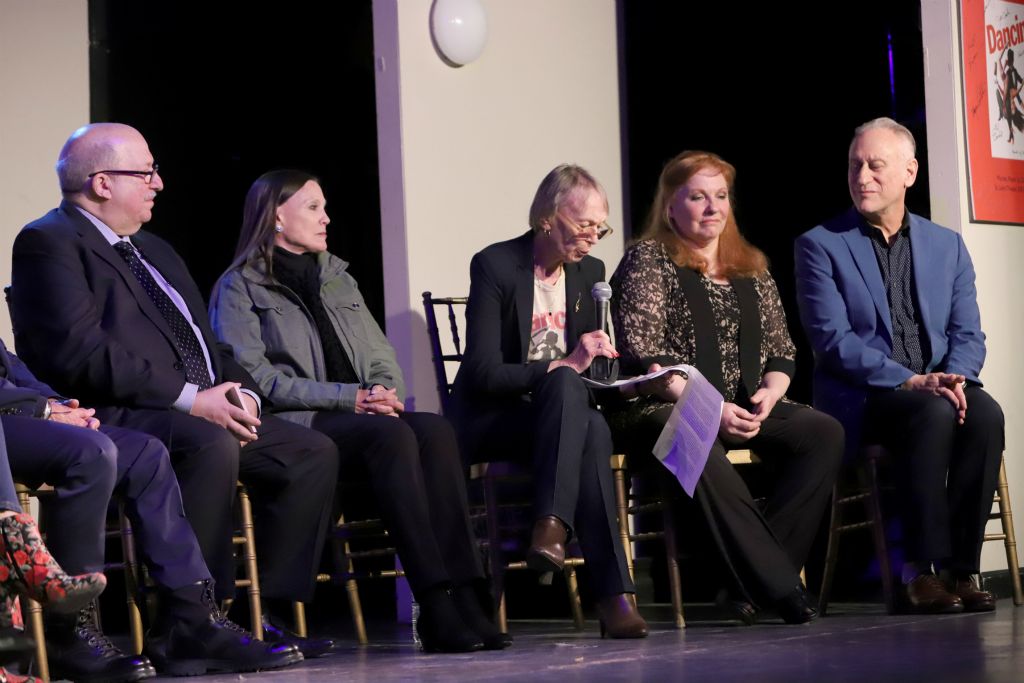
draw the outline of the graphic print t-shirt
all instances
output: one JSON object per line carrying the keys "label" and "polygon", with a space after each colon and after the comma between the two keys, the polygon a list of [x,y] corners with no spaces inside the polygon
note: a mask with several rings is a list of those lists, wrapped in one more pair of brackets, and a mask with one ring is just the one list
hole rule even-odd
{"label": "graphic print t-shirt", "polygon": [[534,278],[534,300],[530,342],[527,361],[547,361],[560,359],[566,356],[565,328],[566,322],[566,302],[563,270],[555,284],[549,285]]}

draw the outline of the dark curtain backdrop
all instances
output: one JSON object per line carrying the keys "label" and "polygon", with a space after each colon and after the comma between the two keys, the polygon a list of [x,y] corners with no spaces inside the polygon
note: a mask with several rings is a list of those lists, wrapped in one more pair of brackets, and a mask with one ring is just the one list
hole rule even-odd
{"label": "dark curtain backdrop", "polygon": [[147,137],[167,187],[158,198],[149,229],[169,240],[182,255],[205,294],[232,259],[238,233],[243,200],[248,187],[263,171],[292,166],[320,176],[328,202],[330,251],[349,261],[370,307],[383,326],[383,307],[371,0],[270,3],[89,0],[92,121],[121,121],[137,127]]}
{"label": "dark curtain backdrop", "polygon": [[[260,173],[276,167],[301,167],[321,176],[328,201],[330,250],[348,260],[374,314],[384,322],[371,10],[370,0],[323,3],[300,0],[281,5],[194,2],[154,3],[90,0],[92,120],[119,120],[136,126],[146,135],[166,181],[149,228],[173,242],[206,292],[229,262],[234,249],[245,190]],[[928,216],[922,47],[917,0],[866,0],[856,3],[794,3],[750,10],[750,5],[619,0],[627,229],[640,230],[663,162],[684,149],[706,149],[720,154],[738,168],[736,216],[746,236],[769,255],[800,351],[794,397],[809,398],[810,357],[797,320],[793,296],[791,244],[797,235],[849,206],[845,175],[846,150],[854,126],[875,116],[890,115],[910,127],[917,137],[922,171],[910,195],[911,210]]]}
{"label": "dark curtain backdrop", "polygon": [[742,233],[769,256],[788,314],[791,333],[798,346],[798,374],[790,394],[803,402],[810,399],[811,356],[799,324],[793,292],[792,243],[796,236],[851,206],[846,183],[846,152],[855,126],[878,116],[891,116],[911,129],[917,140],[921,171],[908,199],[912,211],[929,217],[925,136],[922,40],[917,0],[865,0],[854,3],[708,3],[619,0],[625,76],[623,110],[626,145],[628,219],[635,233],[641,230],[663,163],[685,149],[703,149],[719,154],[737,168],[735,213]]}

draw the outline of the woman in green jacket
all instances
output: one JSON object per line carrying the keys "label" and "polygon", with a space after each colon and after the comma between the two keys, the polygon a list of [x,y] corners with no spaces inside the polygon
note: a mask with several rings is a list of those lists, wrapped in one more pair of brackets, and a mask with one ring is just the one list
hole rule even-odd
{"label": "woman in green jacket", "polygon": [[324,194],[316,178],[298,170],[275,170],[258,178],[247,193],[240,237],[234,261],[215,286],[210,307],[211,324],[219,338],[233,347],[237,360],[253,375],[274,414],[313,428],[331,437],[340,446],[342,475],[369,477],[377,506],[395,542],[411,588],[421,608],[417,628],[425,651],[464,651],[505,648],[511,641],[497,630],[484,607],[490,595],[469,522],[464,476],[452,427],[439,415],[406,411],[403,404],[404,385],[393,349],[365,305],[345,262],[327,252],[327,217]]}

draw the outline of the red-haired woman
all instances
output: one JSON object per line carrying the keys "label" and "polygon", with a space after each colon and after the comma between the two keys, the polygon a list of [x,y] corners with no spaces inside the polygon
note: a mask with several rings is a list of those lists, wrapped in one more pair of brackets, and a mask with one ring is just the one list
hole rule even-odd
{"label": "red-haired woman", "polygon": [[[685,363],[695,366],[725,397],[718,437],[693,495],[725,565],[727,581],[721,597],[746,624],[756,621],[759,604],[772,606],[787,623],[804,623],[818,616],[798,577],[824,512],[843,454],[843,431],[837,420],[784,398],[794,370],[795,349],[787,331],[785,313],[764,254],[743,239],[733,216],[731,196],[736,170],[718,156],[705,152],[683,152],[665,166],[644,233],[627,251],[612,280],[616,344],[627,367],[643,372],[652,366]],[[672,411],[671,397],[654,385],[640,387],[632,404],[609,418],[617,439],[634,461],[650,458],[651,448]],[[754,448],[775,475],[775,487],[762,514],[724,454],[728,447]]]}

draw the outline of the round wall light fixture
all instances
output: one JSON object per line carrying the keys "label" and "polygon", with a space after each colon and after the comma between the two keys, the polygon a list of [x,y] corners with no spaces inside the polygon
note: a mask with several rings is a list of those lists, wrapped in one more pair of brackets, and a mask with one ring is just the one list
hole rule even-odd
{"label": "round wall light fixture", "polygon": [[435,46],[445,60],[456,67],[472,63],[481,55],[487,41],[487,27],[486,14],[479,0],[435,0],[431,12],[431,31]]}

